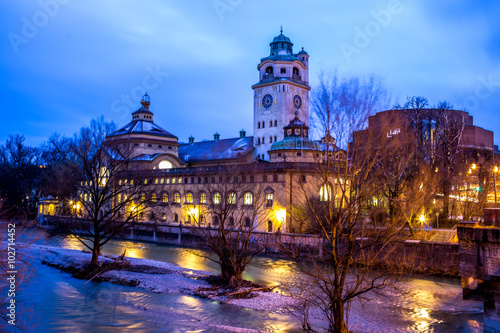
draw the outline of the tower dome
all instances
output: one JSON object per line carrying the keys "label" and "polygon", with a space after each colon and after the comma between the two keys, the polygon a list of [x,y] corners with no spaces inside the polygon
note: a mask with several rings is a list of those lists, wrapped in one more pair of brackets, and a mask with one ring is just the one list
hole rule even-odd
{"label": "tower dome", "polygon": [[270,44],[271,49],[270,52],[270,56],[283,55],[293,55],[293,49],[292,51],[293,44],[290,40],[289,38],[284,35],[283,36],[283,31],[281,27],[280,34],[281,35],[276,36]]}

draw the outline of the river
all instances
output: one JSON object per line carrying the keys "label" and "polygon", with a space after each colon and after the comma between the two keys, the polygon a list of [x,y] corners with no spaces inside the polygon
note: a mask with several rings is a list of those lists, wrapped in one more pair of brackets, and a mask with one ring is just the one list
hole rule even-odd
{"label": "river", "polygon": [[[68,274],[41,264],[34,257],[28,261],[32,268],[28,281],[20,282],[17,302],[22,312],[19,316],[20,321],[33,328],[33,332],[218,332],[217,326],[244,327],[254,329],[281,332],[298,332],[298,323],[288,315],[246,309],[181,294],[160,294],[138,288],[102,283],[85,282],[73,278]],[[351,310],[350,323],[357,332],[482,332],[482,303],[462,300],[460,280],[455,278],[423,277],[413,277],[407,279],[403,285],[404,296],[389,290],[386,296],[376,295],[363,307],[356,303]],[[200,256],[201,250],[144,242],[112,240],[105,247],[102,253],[117,255],[126,250],[126,256],[170,262],[186,268],[217,273],[217,266]],[[255,282],[270,285],[279,285],[279,289],[286,292],[288,285],[298,274],[293,263],[287,260],[262,257],[256,257],[248,269],[244,277]],[[43,231],[29,231],[22,239],[36,239],[36,243],[75,249],[84,249],[76,239],[69,237],[49,238]]]}

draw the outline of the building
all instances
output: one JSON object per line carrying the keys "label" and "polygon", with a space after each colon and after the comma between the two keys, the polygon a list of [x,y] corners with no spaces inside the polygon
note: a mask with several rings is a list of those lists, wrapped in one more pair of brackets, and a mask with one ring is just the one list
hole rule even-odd
{"label": "building", "polygon": [[[242,193],[234,193],[236,201],[248,212],[248,205],[261,198],[265,209],[259,215],[248,213],[246,224],[267,231],[301,231],[290,214],[297,196],[294,188],[300,183],[319,195],[322,184],[316,184],[307,174],[316,170],[316,163],[321,161],[326,150],[323,142],[309,140],[309,89],[308,82],[309,56],[303,48],[298,54],[293,54],[293,43],[281,32],[270,44],[270,55],[262,59],[257,68],[259,72],[259,82],[252,86],[254,93],[254,136],[247,136],[243,129],[236,138],[222,138],[215,132],[213,140],[195,142],[194,138],[190,137],[188,143],[180,143],[175,135],[164,129],[154,121],[154,108],[150,109],[151,101],[147,93],[143,96],[140,108],[132,114],[132,121],[107,137],[106,145],[129,151],[134,162],[140,165],[142,179],[153,187],[151,199],[159,203],[140,216],[138,220],[161,220],[167,222],[191,224],[193,220],[210,225],[217,224],[217,220],[206,212],[209,202],[220,200],[221,184],[241,183]],[[346,154],[331,144],[328,150],[339,159],[344,158]],[[332,189],[328,189],[328,194],[331,198]]]}

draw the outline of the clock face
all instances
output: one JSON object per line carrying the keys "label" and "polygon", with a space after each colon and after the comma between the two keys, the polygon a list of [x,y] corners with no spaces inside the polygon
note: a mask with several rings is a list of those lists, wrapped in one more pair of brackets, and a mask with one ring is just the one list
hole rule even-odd
{"label": "clock face", "polygon": [[302,105],[302,101],[300,96],[299,95],[295,95],[293,98],[293,104],[296,109],[300,109]]}
{"label": "clock face", "polygon": [[262,104],[266,109],[270,108],[273,102],[273,98],[270,94],[266,94],[263,98],[262,100]]}

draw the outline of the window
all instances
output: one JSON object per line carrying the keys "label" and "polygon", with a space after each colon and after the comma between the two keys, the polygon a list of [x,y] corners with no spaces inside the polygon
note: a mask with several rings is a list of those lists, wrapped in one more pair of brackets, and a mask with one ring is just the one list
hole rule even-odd
{"label": "window", "polygon": [[296,67],[294,67],[293,70],[293,75],[299,75],[299,69]]}
{"label": "window", "polygon": [[329,184],[323,184],[325,185],[321,186],[319,193],[320,197],[320,201],[324,201],[324,202],[333,200],[332,199],[332,186]]}
{"label": "window", "polygon": [[277,127],[277,120],[274,120],[274,126]]}
{"label": "window", "polygon": [[200,201],[199,199],[200,204],[205,204],[207,199],[206,196],[206,194],[205,193],[201,193],[200,196]]}
{"label": "window", "polygon": [[158,167],[158,168],[162,170],[165,169],[171,169],[173,167],[172,163],[166,160],[163,160],[159,162]]}
{"label": "window", "polygon": [[170,178],[167,178],[166,181],[167,184],[170,184]]}
{"label": "window", "polygon": [[244,203],[245,205],[249,205],[253,204],[253,196],[251,192],[246,192],[244,195]]}
{"label": "window", "polygon": [[148,180],[146,179],[144,179],[144,184],[147,185],[148,184]]}
{"label": "window", "polygon": [[262,181],[265,182],[267,182],[267,175],[263,175],[262,177]]}
{"label": "window", "polygon": [[213,203],[216,204],[220,204],[221,202],[221,196],[219,192],[216,192],[213,196]]}
{"label": "window", "polygon": [[118,195],[118,200],[117,198],[119,204],[120,203],[122,202],[122,195],[120,192]]}
{"label": "window", "polygon": [[268,232],[272,232],[273,230],[273,224],[271,220],[268,220],[267,226],[267,230]]}
{"label": "window", "polygon": [[245,227],[250,227],[251,225],[251,221],[249,217],[248,216],[245,220]]}
{"label": "window", "polygon": [[162,146],[163,145],[158,145],[158,149],[159,147],[161,150]]}
{"label": "window", "polygon": [[235,221],[234,217],[231,216],[229,219],[229,222],[230,226],[234,226],[235,225]]}
{"label": "window", "polygon": [[174,222],[178,222],[178,214],[174,214]]}
{"label": "window", "polygon": [[274,136],[274,142],[278,141],[277,140],[277,136]]}
{"label": "window", "polygon": [[163,184],[165,180],[166,179],[162,178],[160,180],[160,184]]}
{"label": "window", "polygon": [[229,192],[228,199],[228,204],[236,204],[237,197],[235,192],[231,192],[230,194]]}
{"label": "window", "polygon": [[271,119],[269,122],[270,123],[269,127],[272,127],[273,125],[273,123]]}
{"label": "window", "polygon": [[162,216],[162,220],[164,220],[165,221],[167,217],[166,213],[163,213]]}
{"label": "window", "polygon": [[283,74],[286,74],[286,68],[281,68],[280,72]]}
{"label": "window", "polygon": [[289,137],[292,133],[292,130],[291,129],[287,129],[287,134]]}
{"label": "window", "polygon": [[151,198],[152,202],[156,202],[157,201],[157,197],[156,193],[153,193]]}
{"label": "window", "polygon": [[262,137],[262,144],[265,144],[265,137]]}
{"label": "window", "polygon": [[180,195],[177,191],[174,195],[174,203],[180,203]]}
{"label": "window", "polygon": [[302,153],[298,152],[300,153],[297,153],[298,158],[299,157],[302,156]]}
{"label": "window", "polygon": [[199,222],[200,224],[204,224],[205,222],[205,220],[204,215],[200,215],[199,218]]}
{"label": "window", "polygon": [[159,182],[158,178],[155,178],[155,179],[154,183],[157,184],[158,184],[158,180]]}
{"label": "window", "polygon": [[250,182],[253,183],[254,181],[254,177],[252,174],[250,177]]}
{"label": "window", "polygon": [[272,143],[273,141],[272,140],[272,136],[269,137],[269,142]]}
{"label": "window", "polygon": [[260,145],[261,144],[260,140],[261,142],[260,138],[257,138],[257,145]]}
{"label": "window", "polygon": [[266,205],[267,207],[271,207],[273,206],[273,202],[274,194],[272,193],[267,193],[266,196]]}
{"label": "window", "polygon": [[263,120],[262,124],[262,128],[265,128],[265,122]]}
{"label": "window", "polygon": [[187,215],[187,218],[186,223],[189,224],[191,223],[191,215]]}
{"label": "window", "polygon": [[187,192],[189,193],[186,193],[186,203],[193,203],[193,194],[191,192]]}
{"label": "window", "polygon": [[305,175],[301,176],[301,179],[302,183],[306,183],[306,179],[307,180]]}
{"label": "window", "polygon": [[279,175],[273,175],[273,182],[278,182],[278,178],[279,180],[278,176]]}
{"label": "window", "polygon": [[260,122],[258,122],[258,129],[260,129],[261,125],[260,127]]}
{"label": "window", "polygon": [[299,136],[300,134],[300,129],[296,128],[295,131],[294,129],[295,135]]}
{"label": "window", "polygon": [[145,193],[141,193],[140,195],[140,199],[142,202],[146,201],[146,197]]}
{"label": "window", "polygon": [[219,224],[219,218],[218,216],[214,216],[213,219],[213,224],[214,226],[218,226]]}
{"label": "window", "polygon": [[162,201],[163,203],[167,203],[168,201],[168,197],[167,193],[163,193],[162,196]]}
{"label": "window", "polygon": [[152,147],[152,144],[148,144],[148,147]]}

